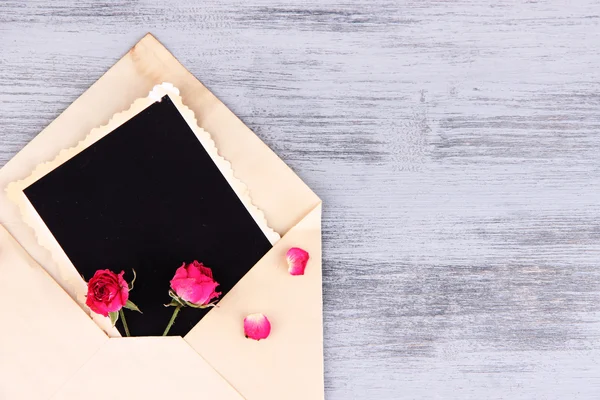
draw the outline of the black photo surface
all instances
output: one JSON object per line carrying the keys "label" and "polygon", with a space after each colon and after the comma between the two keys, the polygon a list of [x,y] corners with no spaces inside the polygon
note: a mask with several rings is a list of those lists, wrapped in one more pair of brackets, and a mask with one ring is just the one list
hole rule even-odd
{"label": "black photo surface", "polygon": [[[170,99],[166,95],[161,102],[157,102],[25,189],[25,194],[73,264],[87,282],[98,269],[109,269],[117,273],[124,270],[126,280],[131,282],[133,268],[138,275],[130,298],[144,313],[124,310],[132,336],[160,336],[167,324],[175,308],[163,306],[171,301],[168,295],[171,280],[176,270],[184,262],[200,261],[213,270],[214,277],[221,285],[216,289],[225,295],[271,248],[270,242],[254,220]],[[168,335],[185,335],[208,311],[184,307]],[[118,321],[117,328],[124,334],[122,326]]]}

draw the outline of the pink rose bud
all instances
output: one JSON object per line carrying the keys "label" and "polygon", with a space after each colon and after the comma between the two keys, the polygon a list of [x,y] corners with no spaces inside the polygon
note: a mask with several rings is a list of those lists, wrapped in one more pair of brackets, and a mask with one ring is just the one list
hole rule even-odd
{"label": "pink rose bud", "polygon": [[119,275],[107,269],[105,270],[98,270],[90,280],[88,284],[88,289],[86,301],[86,305],[94,312],[107,317],[109,313],[116,312],[126,305],[129,297],[129,288],[127,282],[123,279],[124,270]]}
{"label": "pink rose bud", "polygon": [[304,275],[305,268],[309,259],[309,253],[302,249],[294,247],[289,249],[286,255],[288,266],[288,270],[291,275]]}
{"label": "pink rose bud", "polygon": [[269,336],[271,329],[271,325],[269,321],[266,316],[260,313],[256,313],[247,316],[244,320],[244,327],[245,337],[256,340],[265,339]]}
{"label": "pink rose bud", "polygon": [[175,294],[184,300],[197,306],[206,306],[210,304],[212,300],[217,298],[221,293],[214,291],[219,284],[213,279],[212,270],[196,260],[194,262],[187,265],[184,263],[176,272],[174,277],[170,282],[171,287]]}

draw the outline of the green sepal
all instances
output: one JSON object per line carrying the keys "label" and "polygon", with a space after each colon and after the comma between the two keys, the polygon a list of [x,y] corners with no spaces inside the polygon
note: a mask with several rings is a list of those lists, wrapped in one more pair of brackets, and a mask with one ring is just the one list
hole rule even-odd
{"label": "green sepal", "polygon": [[130,310],[140,312],[138,313],[142,313],[140,309],[130,300],[127,300],[126,304],[123,307]]}
{"label": "green sepal", "polygon": [[[133,274],[133,278],[130,284],[129,291],[133,290],[135,281],[137,277],[136,273],[134,269],[132,269]],[[139,311],[138,309],[137,311]]]}
{"label": "green sepal", "polygon": [[114,327],[119,318],[119,313],[118,311],[116,312],[109,312],[109,316],[113,327]]}
{"label": "green sepal", "polygon": [[164,305],[167,307],[172,306],[178,307],[176,306],[185,306],[184,300],[177,296],[175,292],[171,290],[169,290],[169,295],[172,299],[172,301],[168,304]]}
{"label": "green sepal", "polygon": [[217,306],[216,305],[216,303],[210,303],[206,305],[197,305],[184,300],[183,301],[185,304],[187,306],[198,309],[204,309]]}
{"label": "green sepal", "polygon": [[217,306],[216,305],[216,303],[212,303],[205,305],[198,305],[187,301],[178,296],[173,290],[169,290],[169,295],[172,299],[171,303],[165,305],[166,307],[173,306],[189,307],[199,309],[203,309],[213,307]]}

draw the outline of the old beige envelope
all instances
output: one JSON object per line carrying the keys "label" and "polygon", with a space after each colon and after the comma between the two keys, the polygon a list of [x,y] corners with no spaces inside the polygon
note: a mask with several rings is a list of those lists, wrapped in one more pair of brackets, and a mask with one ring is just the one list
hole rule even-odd
{"label": "old beige envelope", "polygon": [[[202,398],[225,399],[323,399],[322,297],[321,288],[321,200],[221,102],[195,78],[151,35],[147,35],[99,80],[0,170],[0,303],[0,399],[125,399]],[[74,269],[56,242],[19,196],[19,192],[33,175],[69,158],[69,149],[84,145],[93,129],[108,123],[112,116],[127,110],[136,99],[146,98],[152,88],[164,82],[170,82],[180,90],[182,103],[191,109],[199,126],[209,133],[220,155],[230,163],[236,179],[244,183],[249,199],[258,212],[254,216],[272,228],[274,246],[195,328],[184,337],[145,337],[123,338],[101,317],[91,318],[85,306],[81,278],[73,274]],[[268,315],[273,327],[270,338],[258,342],[244,338],[241,320],[254,311]],[[285,264],[285,252],[291,247],[302,247],[312,255],[304,276],[290,277]]]}

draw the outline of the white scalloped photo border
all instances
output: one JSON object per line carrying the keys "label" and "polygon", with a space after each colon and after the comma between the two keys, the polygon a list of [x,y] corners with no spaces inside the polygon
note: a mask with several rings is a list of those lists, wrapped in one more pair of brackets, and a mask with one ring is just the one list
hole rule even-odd
{"label": "white scalloped photo border", "polygon": [[248,187],[235,176],[231,163],[219,154],[214,141],[209,133],[199,127],[194,112],[183,104],[180,92],[174,85],[165,82],[154,87],[146,98],[141,98],[134,101],[130,108],[114,115],[107,124],[94,129],[82,140],[75,146],[61,150],[53,160],[37,165],[29,176],[21,180],[9,184],[6,189],[7,197],[18,206],[24,222],[33,230],[39,245],[49,251],[58,268],[61,281],[59,283],[108,335],[112,337],[120,337],[119,332],[113,327],[109,319],[93,313],[85,305],[85,296],[87,292],[87,285],[71,262],[24,193],[24,189],[78,154],[156,102],[160,102],[165,95],[169,97],[231,187],[250,214],[272,245],[280,239],[280,235],[269,226],[263,211],[253,204]]}

